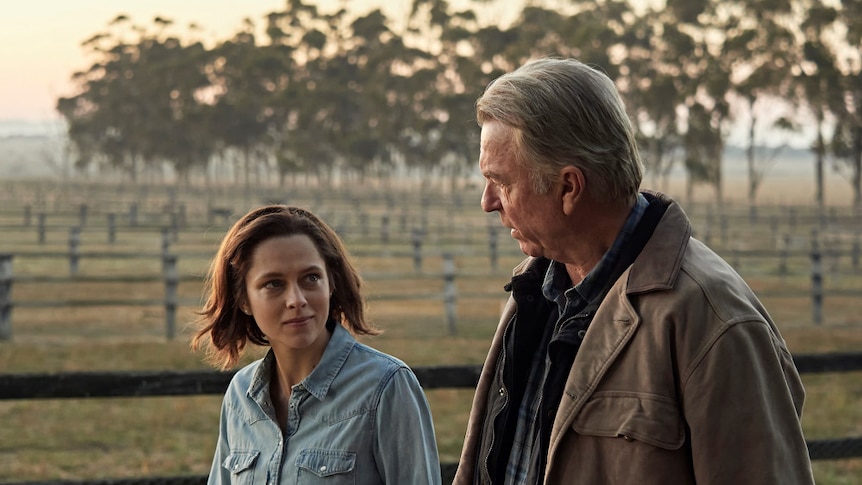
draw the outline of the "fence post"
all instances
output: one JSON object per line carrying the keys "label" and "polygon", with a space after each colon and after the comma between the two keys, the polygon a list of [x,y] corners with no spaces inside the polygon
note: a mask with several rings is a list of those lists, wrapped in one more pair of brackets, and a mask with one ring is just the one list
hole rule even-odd
{"label": "fence post", "polygon": [[129,227],[136,227],[138,219],[138,205],[136,202],[132,202],[129,207]]}
{"label": "fence post", "polygon": [[772,240],[778,242],[779,226],[779,222],[776,215],[770,218],[770,226],[771,230]]}
{"label": "fence post", "polygon": [[45,243],[46,239],[46,215],[44,212],[40,212],[37,217],[38,221],[37,226],[38,224],[37,232],[38,230],[38,241],[40,245]]}
{"label": "fence post", "polygon": [[444,295],[445,308],[448,325],[448,332],[451,337],[457,334],[456,324],[456,312],[457,290],[455,284],[455,264],[452,254],[446,253],[443,256]]}
{"label": "fence post", "polygon": [[381,240],[384,245],[389,243],[389,215],[382,215],[381,220]]}
{"label": "fence post", "polygon": [[713,211],[711,206],[708,206],[705,218],[704,234],[702,240],[707,246],[711,246],[712,233],[713,227]]}
{"label": "fence post", "polygon": [[187,225],[187,216],[186,207],[185,203],[179,203],[178,205],[177,214],[179,227],[185,228]]}
{"label": "fence post", "polygon": [[173,254],[163,254],[163,264],[165,283],[165,305],[166,327],[166,336],[168,340],[173,340],[175,336],[177,301],[178,274],[177,265],[177,256]]}
{"label": "fence post", "polygon": [[171,211],[169,215],[170,227],[173,242],[177,242],[179,233],[179,222],[178,215],[175,211]]}
{"label": "fence post", "polygon": [[87,204],[83,203],[81,203],[79,209],[79,226],[83,228],[86,224],[88,212],[88,208]]}
{"label": "fence post", "polygon": [[498,244],[497,231],[495,226],[489,224],[488,229],[490,260],[491,269],[493,272],[497,272],[498,262]]}
{"label": "fence post", "polygon": [[12,266],[13,254],[0,254],[0,341],[12,339],[12,324],[11,320],[12,304],[11,298],[13,281],[12,274],[13,270]]}
{"label": "fence post", "polygon": [[69,253],[70,275],[75,276],[78,272],[79,261],[80,231],[80,227],[74,226],[69,229]]}
{"label": "fence post", "polygon": [[414,260],[414,268],[416,272],[422,272],[422,235],[421,230],[415,228],[412,232],[413,258]]}
{"label": "fence post", "polygon": [[[163,264],[167,259],[168,253],[169,253],[171,240],[170,239],[170,233],[169,228],[163,226],[161,233],[161,252],[163,260]],[[167,268],[163,265],[163,271]]]}
{"label": "fence post", "polygon": [[854,234],[852,245],[851,255],[852,261],[852,266],[855,271],[859,268],[860,256],[860,232],[857,230]]}
{"label": "fence post", "polygon": [[815,325],[820,325],[822,322],[823,290],[821,253],[818,240],[818,235],[816,230],[812,230],[811,255],[812,264],[811,283],[813,321]]}
{"label": "fence post", "polygon": [[116,239],[116,220],[115,213],[111,212],[107,214],[108,234],[108,241],[110,244],[114,244]]}
{"label": "fence post", "polygon": [[785,234],[783,238],[783,243],[780,249],[779,254],[779,264],[778,271],[779,275],[783,278],[787,275],[787,262],[789,250],[791,243],[791,237],[789,234]]}

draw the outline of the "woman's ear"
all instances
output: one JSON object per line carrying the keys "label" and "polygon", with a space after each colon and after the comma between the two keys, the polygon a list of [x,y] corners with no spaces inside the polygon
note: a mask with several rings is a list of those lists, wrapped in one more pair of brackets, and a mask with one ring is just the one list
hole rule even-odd
{"label": "woman's ear", "polygon": [[574,210],[579,200],[585,193],[585,178],[582,170],[574,166],[569,165],[560,170],[561,190],[561,194],[562,210],[565,215],[570,215]]}
{"label": "woman's ear", "polygon": [[245,314],[247,315],[251,315],[250,305],[248,303],[244,297],[238,300],[237,304],[238,308]]}

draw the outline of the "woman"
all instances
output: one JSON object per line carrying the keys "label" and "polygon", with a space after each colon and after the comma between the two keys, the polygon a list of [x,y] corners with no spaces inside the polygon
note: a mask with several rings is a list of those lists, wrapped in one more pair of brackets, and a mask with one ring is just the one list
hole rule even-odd
{"label": "woman", "polygon": [[380,332],[365,319],[361,280],[341,240],[330,227],[308,211],[299,208],[276,205],[255,209],[236,222],[226,235],[212,263],[207,280],[208,295],[191,348],[205,347],[210,361],[224,370],[236,365],[247,342],[269,347],[265,356],[236,372],[223,399],[219,437],[208,483],[293,484],[440,484],[441,476],[432,419],[425,395],[412,371],[403,362],[357,342],[352,335],[374,335]]}

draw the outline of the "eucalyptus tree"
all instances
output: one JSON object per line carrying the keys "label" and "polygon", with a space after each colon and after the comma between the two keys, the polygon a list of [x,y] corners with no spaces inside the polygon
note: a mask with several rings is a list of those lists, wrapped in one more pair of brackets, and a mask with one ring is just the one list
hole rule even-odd
{"label": "eucalyptus tree", "polygon": [[821,211],[825,205],[824,170],[829,143],[826,132],[827,117],[843,110],[843,94],[840,89],[841,77],[836,55],[836,47],[829,37],[834,31],[838,13],[834,7],[827,5],[821,0],[805,0],[805,15],[799,27],[803,36],[802,60],[794,73],[795,81],[795,98],[800,99],[813,116],[815,125],[815,137],[811,149],[815,156],[814,171],[815,191],[814,198],[818,207]]}
{"label": "eucalyptus tree", "polygon": [[404,36],[405,42],[427,54],[414,59],[411,79],[413,100],[406,100],[413,122],[403,133],[400,149],[410,164],[430,172],[435,169],[449,175],[450,189],[456,191],[459,182],[469,180],[478,151],[479,130],[475,122],[475,101],[479,93],[492,78],[493,69],[482,70],[489,65],[477,59],[477,46],[486,44],[476,40],[483,30],[473,9],[454,11],[448,2],[433,0],[415,0],[412,5]]}
{"label": "eucalyptus tree", "polygon": [[722,189],[721,163],[726,129],[729,122],[729,81],[721,50],[723,24],[715,13],[710,0],[668,0],[664,4],[623,13],[622,18],[632,18],[621,34],[620,71],[619,84],[637,131],[639,141],[642,145],[646,170],[658,176],[668,173],[677,161],[682,161],[687,176],[686,193],[689,201],[696,185],[705,184],[713,187],[719,207]]}
{"label": "eucalyptus tree", "polygon": [[793,81],[792,71],[799,63],[801,51],[796,35],[799,19],[792,0],[768,0],[755,2],[737,0],[721,2],[721,9],[726,12],[726,30],[722,49],[723,57],[727,58],[735,101],[743,104],[748,114],[746,157],[748,178],[747,193],[749,205],[754,209],[757,193],[769,169],[787,143],[780,140],[773,140],[771,153],[764,156],[763,150],[759,149],[758,126],[765,106],[784,107],[785,114],[769,120],[776,135],[794,128],[788,115],[792,107],[786,102],[791,96]]}
{"label": "eucalyptus tree", "polygon": [[159,164],[166,163],[173,167],[178,182],[188,182],[190,173],[197,169],[204,169],[215,150],[215,141],[212,136],[210,123],[211,107],[199,96],[210,87],[205,71],[209,53],[199,41],[185,45],[177,36],[164,35],[163,30],[173,22],[158,16],[154,21],[160,28],[156,34],[142,39],[138,44],[136,75],[141,97],[145,102],[136,118],[138,122],[137,135],[140,139],[144,158],[157,174],[161,172]]}
{"label": "eucalyptus tree", "polygon": [[848,171],[853,194],[853,208],[858,212],[862,211],[862,0],[842,0],[839,11],[839,20],[846,29],[846,45],[847,57],[843,67],[843,73],[841,86],[844,100],[843,109],[837,112],[836,128],[832,152],[839,164],[837,167]]}
{"label": "eucalyptus tree", "polygon": [[213,49],[207,72],[211,85],[209,95],[212,106],[212,124],[220,149],[228,155],[238,154],[240,164],[236,173],[241,179],[247,191],[250,186],[252,173],[259,175],[268,167],[265,163],[271,140],[269,134],[278,117],[272,104],[285,83],[285,77],[290,64],[288,58],[272,45],[258,45],[254,23],[246,18],[243,28],[230,39],[222,42]]}
{"label": "eucalyptus tree", "polygon": [[683,148],[681,131],[682,125],[678,110],[693,93],[697,83],[687,77],[687,71],[683,68],[691,59],[694,43],[691,37],[677,29],[676,20],[671,11],[651,7],[638,14],[630,13],[630,23],[621,36],[623,50],[618,61],[620,73],[617,82],[634,126],[647,176],[664,183],[671,170],[681,157]]}
{"label": "eucalyptus tree", "polygon": [[327,126],[336,115],[343,79],[331,76],[329,69],[331,57],[342,50],[340,46],[343,36],[340,32],[346,12],[342,10],[327,15],[320,13],[316,5],[304,3],[300,0],[292,0],[285,3],[285,9],[272,12],[267,16],[266,32],[271,48],[281,50],[282,55],[289,58],[282,87],[274,93],[272,107],[274,111],[276,123],[270,127],[270,137],[280,176],[282,180],[289,175],[316,176],[319,183],[328,184],[340,153],[336,142]]}
{"label": "eucalyptus tree", "polygon": [[67,121],[70,140],[79,156],[77,167],[83,168],[92,163],[103,163],[128,175],[134,182],[148,166],[151,174],[162,176],[162,163],[169,163],[183,179],[194,166],[204,165],[211,151],[209,136],[201,132],[206,109],[197,97],[199,90],[208,86],[203,71],[205,49],[198,43],[185,44],[168,31],[171,21],[162,17],[154,18],[155,32],[131,24],[128,17],[121,15],[109,24],[115,30],[95,35],[83,44],[98,60],[87,70],[72,77],[79,91],[76,95],[58,100],[57,108]]}
{"label": "eucalyptus tree", "polygon": [[352,15],[342,9],[330,14],[321,13],[316,6],[294,0],[287,3],[285,10],[269,15],[267,28],[272,44],[291,47],[293,56],[287,87],[279,93],[278,104],[287,108],[276,134],[278,143],[276,154],[283,174],[293,170],[310,170],[320,175],[337,167],[344,173],[357,175],[361,179],[370,173],[386,176],[392,168],[394,153],[405,128],[412,124],[410,105],[416,97],[410,79],[415,58],[423,53],[407,48],[399,37],[388,27],[388,20],[379,9],[360,15]]}
{"label": "eucalyptus tree", "polygon": [[[88,50],[95,61],[87,70],[73,74],[72,79],[78,94],[58,99],[57,106],[59,113],[66,119],[70,141],[78,157],[74,165],[80,170],[85,170],[94,166],[99,169],[108,168],[124,173],[136,180],[145,148],[137,129],[142,105],[147,103],[141,95],[141,87],[138,83],[137,46],[124,40],[129,33],[125,28],[129,23],[129,18],[122,14],[109,23],[115,31],[98,33],[82,43],[82,47]],[[143,35],[142,29],[136,27],[131,34],[139,37]]]}

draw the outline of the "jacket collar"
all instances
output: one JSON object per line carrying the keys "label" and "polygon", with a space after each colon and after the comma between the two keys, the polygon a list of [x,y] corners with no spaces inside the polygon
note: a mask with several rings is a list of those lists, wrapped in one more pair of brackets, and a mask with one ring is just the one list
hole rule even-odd
{"label": "jacket collar", "polygon": [[680,270],[682,258],[691,235],[690,223],[679,205],[665,195],[646,191],[644,195],[654,204],[656,198],[666,209],[652,235],[637,258],[612,287],[602,303],[578,353],[566,383],[565,392],[554,420],[550,438],[548,468],[553,464],[556,448],[572,421],[639,326],[642,320],[629,301],[628,295],[672,288]]}
{"label": "jacket collar", "polygon": [[680,205],[664,194],[655,192],[645,191],[644,195],[650,200],[657,199],[666,209],[660,223],[656,227],[653,234],[632,266],[628,277],[626,294],[635,294],[659,290],[671,289],[679,273],[684,253],[692,232],[691,224]]}

